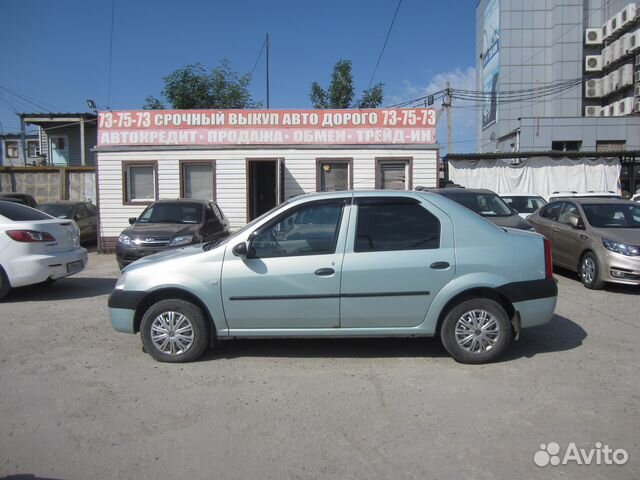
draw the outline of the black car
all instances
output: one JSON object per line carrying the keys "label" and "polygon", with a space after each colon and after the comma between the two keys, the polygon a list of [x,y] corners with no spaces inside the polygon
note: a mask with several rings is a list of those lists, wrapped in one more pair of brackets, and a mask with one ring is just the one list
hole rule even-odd
{"label": "black car", "polygon": [[179,199],[177,200],[162,200],[155,202],[146,208],[138,218],[129,218],[130,226],[120,234],[116,248],[116,256],[118,264],[121,269],[127,265],[145,256],[169,249],[186,245],[219,240],[226,237],[230,234],[229,223],[217,204],[211,201],[192,199]]}
{"label": "black car", "polygon": [[81,243],[95,243],[97,239],[97,232],[98,218],[97,209],[91,202],[73,201],[57,201],[53,202],[46,202],[41,204],[36,208],[56,218],[71,219],[76,222],[80,230],[80,239]]}
{"label": "black car", "polygon": [[0,192],[0,200],[10,201],[15,203],[19,203],[33,208],[37,208],[37,202],[33,196],[28,194],[13,192]]}
{"label": "black car", "polygon": [[415,189],[427,190],[439,194],[456,202],[466,207],[495,224],[499,226],[519,229],[524,230],[532,230],[533,226],[530,223],[523,219],[511,208],[494,192],[490,190],[484,189],[450,188],[429,189],[422,187],[418,187]]}

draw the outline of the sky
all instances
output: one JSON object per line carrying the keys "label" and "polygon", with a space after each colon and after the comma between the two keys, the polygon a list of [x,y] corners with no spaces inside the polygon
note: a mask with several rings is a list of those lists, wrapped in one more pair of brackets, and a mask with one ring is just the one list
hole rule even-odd
{"label": "sky", "polygon": [[[324,87],[328,86],[334,63],[341,59],[351,60],[357,94],[368,87],[399,0],[178,0],[1,0],[0,5],[3,21],[0,38],[3,48],[0,72],[0,123],[4,133],[19,131],[19,119],[14,112],[90,112],[85,101],[92,98],[100,108],[140,109],[147,95],[160,97],[164,76],[185,65],[200,62],[209,70],[226,58],[237,73],[252,73],[267,32],[270,38],[270,109],[312,109],[309,97],[311,83],[317,81]],[[373,81],[384,83],[385,98],[382,106],[388,106],[442,89],[448,80],[453,88],[475,90],[475,1],[402,0],[386,47]],[[475,114],[470,110],[453,110],[453,152],[469,152],[475,149]],[[250,89],[254,99],[266,105],[265,56],[263,51],[253,74]],[[437,133],[439,143],[446,147],[446,116],[441,116]],[[111,34],[112,1],[114,6],[113,38]],[[110,75],[109,66],[111,37],[113,42]]]}

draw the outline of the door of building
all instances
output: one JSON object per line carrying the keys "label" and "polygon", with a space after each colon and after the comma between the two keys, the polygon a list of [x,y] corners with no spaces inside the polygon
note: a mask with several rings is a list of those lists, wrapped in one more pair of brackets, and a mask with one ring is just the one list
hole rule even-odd
{"label": "door of building", "polygon": [[69,153],[68,136],[50,136],[51,165],[69,165]]}
{"label": "door of building", "polygon": [[248,221],[251,221],[274,207],[284,201],[284,159],[247,159],[247,207]]}

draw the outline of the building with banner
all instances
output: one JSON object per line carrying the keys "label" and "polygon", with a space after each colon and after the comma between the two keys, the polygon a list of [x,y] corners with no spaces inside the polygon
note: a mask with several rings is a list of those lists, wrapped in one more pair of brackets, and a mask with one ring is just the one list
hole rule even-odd
{"label": "building with banner", "polygon": [[215,200],[229,219],[232,229],[237,229],[290,197],[310,192],[358,189],[411,189],[416,185],[436,187],[438,179],[439,158],[435,135],[436,110],[425,109],[308,110],[192,110],[118,111],[100,112],[98,122],[98,145],[96,149],[100,221],[99,248],[103,251],[113,250],[121,231],[128,226],[128,218],[138,216],[147,205],[158,199],[198,198]]}

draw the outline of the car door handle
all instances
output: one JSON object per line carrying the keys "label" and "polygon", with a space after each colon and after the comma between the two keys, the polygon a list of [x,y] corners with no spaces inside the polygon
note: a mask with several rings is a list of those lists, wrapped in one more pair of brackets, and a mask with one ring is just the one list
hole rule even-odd
{"label": "car door handle", "polygon": [[446,269],[450,267],[450,264],[447,262],[442,261],[440,262],[435,262],[430,265],[431,270],[432,269],[441,270]]}
{"label": "car door handle", "polygon": [[335,274],[335,270],[332,268],[320,268],[314,272],[315,275],[320,276],[330,276],[334,274]]}

